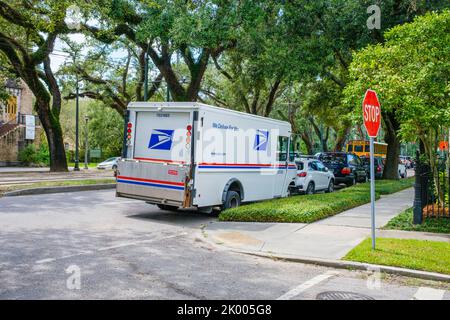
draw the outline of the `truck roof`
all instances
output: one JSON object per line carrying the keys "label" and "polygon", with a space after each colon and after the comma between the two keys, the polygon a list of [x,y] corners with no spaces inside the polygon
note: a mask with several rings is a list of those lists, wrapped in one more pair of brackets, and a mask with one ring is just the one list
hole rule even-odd
{"label": "truck roof", "polygon": [[219,111],[229,113],[234,113],[243,116],[251,118],[258,118],[264,121],[276,122],[291,127],[289,122],[271,118],[261,116],[247,113],[230,109],[222,108],[201,103],[195,102],[130,102],[127,108],[137,110],[139,109],[167,107],[173,109],[191,109],[189,110],[198,109],[209,109],[213,111]]}

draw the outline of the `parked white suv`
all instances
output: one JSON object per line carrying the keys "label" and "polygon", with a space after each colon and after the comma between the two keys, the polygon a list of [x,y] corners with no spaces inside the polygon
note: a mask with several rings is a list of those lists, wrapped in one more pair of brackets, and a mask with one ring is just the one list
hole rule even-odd
{"label": "parked white suv", "polygon": [[303,158],[299,158],[295,160],[297,167],[297,176],[294,181],[295,185],[294,190],[290,190],[294,193],[314,194],[317,191],[334,192],[334,174],[325,167],[321,161],[315,159]]}

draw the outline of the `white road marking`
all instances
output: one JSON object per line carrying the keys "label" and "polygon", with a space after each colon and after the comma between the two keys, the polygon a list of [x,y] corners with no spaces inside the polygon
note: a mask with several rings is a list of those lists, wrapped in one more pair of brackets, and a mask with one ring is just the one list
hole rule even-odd
{"label": "white road marking", "polygon": [[188,233],[184,232],[182,233],[176,234],[164,237],[162,237],[131,242],[123,243],[112,246],[99,248],[94,251],[86,251],[74,254],[64,256],[55,258],[48,258],[35,261],[35,264],[43,264],[52,262],[77,256],[93,254],[96,252],[100,252],[109,250],[131,246],[133,246],[145,243],[149,243],[158,241],[165,240],[182,236],[187,235],[187,234]]}
{"label": "white road marking", "polygon": [[188,234],[186,233],[181,233],[183,234],[178,234],[161,238],[154,239],[150,239],[137,241],[125,243],[118,244],[113,246],[105,247],[97,249],[97,251],[104,251],[119,248],[130,246],[132,246],[145,243],[154,242],[160,240],[164,240],[173,238],[177,237]]}
{"label": "white road marking", "polygon": [[298,295],[302,292],[331,277],[338,275],[340,273],[337,271],[329,271],[325,273],[317,276],[309,280],[287,292],[278,298],[276,299],[279,300],[288,300]]}
{"label": "white road marking", "polygon": [[420,287],[415,294],[413,298],[413,299],[418,300],[442,300],[445,293],[445,290],[436,289],[425,287]]}
{"label": "white road marking", "polygon": [[55,258],[49,258],[45,259],[39,260],[34,263],[38,264],[42,264],[52,262],[56,260]]}

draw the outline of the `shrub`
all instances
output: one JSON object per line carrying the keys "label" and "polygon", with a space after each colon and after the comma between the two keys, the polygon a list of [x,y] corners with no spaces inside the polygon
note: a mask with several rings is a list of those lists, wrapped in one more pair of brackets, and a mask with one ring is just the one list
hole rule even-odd
{"label": "shrub", "polygon": [[45,144],[41,144],[37,150],[34,144],[28,144],[24,149],[19,152],[18,156],[18,160],[27,165],[49,165],[50,161],[49,151],[47,146]]}

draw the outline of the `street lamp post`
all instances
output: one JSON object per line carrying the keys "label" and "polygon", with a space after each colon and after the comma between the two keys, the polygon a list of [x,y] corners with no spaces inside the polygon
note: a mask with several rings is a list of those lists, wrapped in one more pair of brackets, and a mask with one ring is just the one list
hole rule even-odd
{"label": "street lamp post", "polygon": [[145,74],[144,79],[144,101],[147,101],[148,99],[148,71],[149,57],[148,53],[150,45],[148,45],[147,51],[145,54],[145,65],[144,70]]}
{"label": "street lamp post", "polygon": [[88,169],[88,154],[89,150],[88,137],[88,125],[89,117],[87,116],[85,116],[85,155],[84,164],[85,164],[84,168],[87,169]]}
{"label": "street lamp post", "polygon": [[75,136],[76,134],[75,141],[75,148],[74,171],[78,171],[80,170],[79,165],[79,83],[78,74],[76,77],[76,113],[75,118],[76,116],[76,121]]}

